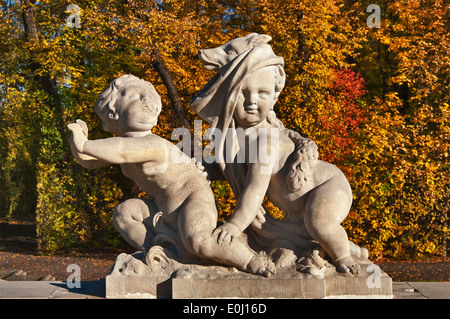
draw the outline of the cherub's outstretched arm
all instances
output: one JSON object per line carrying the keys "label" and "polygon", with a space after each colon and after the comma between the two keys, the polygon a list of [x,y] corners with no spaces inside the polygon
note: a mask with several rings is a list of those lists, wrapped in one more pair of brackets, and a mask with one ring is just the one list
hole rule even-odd
{"label": "cherub's outstretched arm", "polygon": [[[72,123],[68,126],[72,133],[70,139],[70,145],[72,153],[75,158],[79,163],[81,165],[85,168],[90,169],[94,169],[104,167],[110,164],[109,163],[102,161],[97,158],[79,152],[75,144],[75,139],[79,140],[84,138],[82,136],[78,136],[81,131],[73,127],[79,126],[83,135],[87,140],[88,134],[88,130],[87,126],[85,122],[81,120],[77,120],[76,123]],[[73,133],[75,129],[76,133]],[[77,138],[74,136],[77,135]]]}
{"label": "cherub's outstretched arm", "polygon": [[134,138],[114,137],[110,138],[97,140],[89,140],[85,142],[83,149],[83,153],[96,157],[112,164],[142,163],[147,162],[161,162],[165,160],[167,152],[164,145],[154,147],[147,141],[142,140],[142,138]]}
{"label": "cherub's outstretched arm", "polygon": [[161,162],[165,160],[167,155],[167,151],[163,143],[153,143],[147,139],[143,138],[121,137],[117,137],[95,140],[88,140],[86,136],[83,134],[81,126],[75,123],[67,125],[73,134],[73,142],[76,152],[96,158],[105,163],[114,164],[139,163],[150,162]]}

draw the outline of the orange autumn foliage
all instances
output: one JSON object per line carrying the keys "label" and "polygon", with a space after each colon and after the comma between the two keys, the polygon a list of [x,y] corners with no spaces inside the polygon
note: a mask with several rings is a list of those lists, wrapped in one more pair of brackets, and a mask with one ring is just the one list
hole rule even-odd
{"label": "orange autumn foliage", "polygon": [[[92,108],[97,98],[113,78],[129,72],[152,82],[162,97],[164,106],[155,133],[169,140],[173,130],[180,125],[163,81],[152,66],[152,49],[158,50],[172,77],[189,123],[199,118],[189,109],[188,103],[212,76],[197,59],[197,49],[219,46],[230,39],[254,32],[270,34],[275,53],[285,59],[286,85],[275,107],[276,115],[287,126],[316,141],[321,159],[334,163],[342,169],[352,185],[354,196],[352,211],[343,223],[353,241],[369,249],[372,258],[387,256],[405,258],[426,254],[443,255],[447,250],[449,198],[449,88],[450,70],[449,11],[444,1],[407,0],[379,2],[382,14],[380,28],[371,29],[366,25],[368,1],[263,0],[161,1],[76,1],[81,10],[81,27],[69,29],[66,25],[68,1],[1,1],[0,18],[1,66],[0,89],[0,219],[37,219],[40,250],[48,252],[84,245],[101,247],[121,245],[122,241],[111,225],[112,210],[117,203],[140,193],[115,167],[92,171],[83,170],[70,155],[66,124],[80,117],[88,123],[92,138],[106,137]],[[212,186],[222,219],[230,216],[235,206],[235,199],[226,182],[213,182]],[[283,213],[266,202],[273,216],[283,218]],[[34,23],[34,29],[21,18],[26,14]]]}

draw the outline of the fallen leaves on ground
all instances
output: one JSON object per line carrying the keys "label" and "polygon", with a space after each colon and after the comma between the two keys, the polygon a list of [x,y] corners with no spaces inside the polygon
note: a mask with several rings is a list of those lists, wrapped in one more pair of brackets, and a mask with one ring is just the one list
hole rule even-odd
{"label": "fallen leaves on ground", "polygon": [[29,275],[43,275],[50,274],[57,280],[65,281],[74,271],[67,272],[67,267],[72,264],[76,264],[80,267],[81,275],[81,280],[85,281],[98,280],[105,277],[109,272],[114,263],[116,257],[119,253],[101,254],[97,254],[89,256],[89,254],[64,255],[48,256],[44,256],[6,252],[0,252],[0,270],[22,270]]}

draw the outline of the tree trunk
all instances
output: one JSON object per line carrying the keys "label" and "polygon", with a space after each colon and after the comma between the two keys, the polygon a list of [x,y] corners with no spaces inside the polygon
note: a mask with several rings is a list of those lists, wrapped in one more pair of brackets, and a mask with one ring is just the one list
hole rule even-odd
{"label": "tree trunk", "polygon": [[[30,0],[23,0],[24,9],[22,15],[23,18],[25,34],[27,39],[29,43],[35,43],[39,41],[39,37],[36,25],[35,15],[35,7]],[[54,90],[56,89],[56,85],[54,81],[47,75],[35,75],[34,78],[40,85],[43,91],[52,96],[54,95]],[[31,70],[33,73],[41,67],[41,64],[37,62],[32,60],[30,63]],[[38,52],[32,52],[35,54]]]}
{"label": "tree trunk", "polygon": [[183,106],[180,100],[177,88],[175,86],[169,70],[167,68],[159,53],[159,50],[156,48],[151,51],[152,61],[152,65],[158,73],[162,79],[167,89],[169,97],[172,102],[176,117],[181,125],[189,130],[191,128],[189,123],[186,118]]}
{"label": "tree trunk", "polygon": [[23,5],[24,7],[22,15],[24,23],[24,27],[27,39],[31,42],[32,41],[37,41],[38,39],[38,35],[34,14],[34,4],[32,4],[30,0],[23,0]]}
{"label": "tree trunk", "polygon": [[[31,57],[30,65],[31,70],[34,75],[34,79],[43,91],[50,97],[49,103],[58,115],[56,122],[56,126],[61,133],[63,133],[64,127],[61,116],[61,107],[59,97],[56,90],[56,83],[54,79],[53,80],[47,72],[42,75],[38,75],[36,71],[40,69],[42,65]],[[28,42],[32,44],[39,42],[39,36],[36,24],[35,13],[35,6],[33,2],[29,0],[23,0],[23,6],[24,8],[22,14],[25,33]],[[32,56],[39,54],[39,51],[31,50]]]}

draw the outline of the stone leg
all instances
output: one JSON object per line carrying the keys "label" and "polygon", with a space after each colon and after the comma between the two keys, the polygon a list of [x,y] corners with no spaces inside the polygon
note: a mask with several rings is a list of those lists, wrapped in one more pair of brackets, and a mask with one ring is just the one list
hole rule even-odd
{"label": "stone leg", "polygon": [[[188,251],[197,256],[215,261],[221,264],[232,266],[244,271],[248,271],[260,274],[265,275],[265,270],[271,266],[269,258],[258,255],[248,246],[245,235],[243,235],[229,244],[218,244],[216,236],[211,235],[217,224],[217,213],[214,198],[206,198],[204,193],[199,195],[193,195],[183,203],[183,208],[178,217],[178,226],[181,240]],[[250,267],[250,264],[254,266],[257,260],[263,264],[261,267]]]}
{"label": "stone leg", "polygon": [[339,271],[346,272],[358,273],[360,268],[359,264],[351,257],[349,240],[346,231],[340,224],[348,214],[352,201],[352,197],[351,190],[345,178],[335,177],[313,190],[307,200],[305,215],[305,225],[311,237],[317,241],[332,259],[333,263]]}
{"label": "stone leg", "polygon": [[129,244],[134,248],[138,250],[146,251],[151,247],[152,241],[152,235],[145,223],[151,219],[149,218],[157,212],[157,209],[153,202],[147,199],[130,199],[116,206],[113,215],[113,225],[126,241]]}

